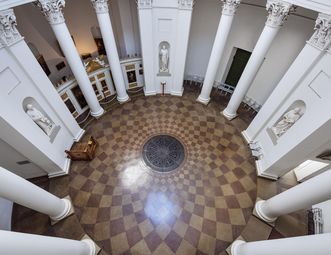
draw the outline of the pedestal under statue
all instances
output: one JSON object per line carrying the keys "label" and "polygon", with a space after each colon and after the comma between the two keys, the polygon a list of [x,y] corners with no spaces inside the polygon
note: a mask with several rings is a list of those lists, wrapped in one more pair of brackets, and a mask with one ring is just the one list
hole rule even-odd
{"label": "pedestal under statue", "polygon": [[26,112],[33,121],[45,132],[47,136],[50,136],[52,132],[55,127],[54,123],[51,121],[43,114],[31,104],[27,104],[26,106],[27,110]]}

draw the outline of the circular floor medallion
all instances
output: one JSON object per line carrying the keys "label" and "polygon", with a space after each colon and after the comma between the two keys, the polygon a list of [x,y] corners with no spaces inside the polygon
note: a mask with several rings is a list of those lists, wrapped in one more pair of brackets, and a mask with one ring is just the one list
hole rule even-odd
{"label": "circular floor medallion", "polygon": [[185,150],[183,144],[179,140],[172,136],[168,135],[158,135],[151,138],[147,141],[143,147],[143,159],[147,166],[158,172],[165,173],[172,171],[178,168],[183,162],[185,158]]}

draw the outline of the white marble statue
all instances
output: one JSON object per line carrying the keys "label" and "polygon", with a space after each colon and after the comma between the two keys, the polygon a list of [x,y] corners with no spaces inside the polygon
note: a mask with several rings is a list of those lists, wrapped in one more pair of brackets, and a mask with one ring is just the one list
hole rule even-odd
{"label": "white marble statue", "polygon": [[26,105],[27,110],[26,112],[33,121],[49,136],[50,136],[52,129],[53,131],[54,124],[37,109],[31,104],[27,104],[27,107]]}
{"label": "white marble statue", "polygon": [[160,72],[169,72],[168,64],[169,60],[169,52],[165,45],[163,45],[160,51]]}
{"label": "white marble statue", "polygon": [[276,135],[278,137],[282,136],[283,134],[287,132],[287,130],[291,128],[301,117],[302,116],[301,109],[300,107],[297,107],[293,109],[284,114],[284,115],[280,121],[273,127],[272,126],[272,130]]}

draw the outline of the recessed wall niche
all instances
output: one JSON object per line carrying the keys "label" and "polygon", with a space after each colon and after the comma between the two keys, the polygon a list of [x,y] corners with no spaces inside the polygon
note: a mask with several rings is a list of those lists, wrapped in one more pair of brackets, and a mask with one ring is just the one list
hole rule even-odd
{"label": "recessed wall niche", "polygon": [[55,139],[61,128],[61,127],[56,125],[52,119],[49,116],[35,99],[31,97],[28,97],[23,100],[22,106],[24,111],[35,125],[43,131],[43,133],[49,137],[51,143],[53,143]]}
{"label": "recessed wall niche", "polygon": [[291,105],[274,124],[272,127],[267,129],[267,132],[275,146],[277,144],[277,140],[285,134],[288,130],[292,128],[293,125],[300,120],[303,115],[304,115],[306,110],[306,106],[305,102],[301,100],[294,101]]}
{"label": "recessed wall niche", "polygon": [[171,76],[170,71],[170,65],[169,67],[170,59],[170,45],[168,42],[164,41],[162,41],[159,45],[159,71],[158,76]]}

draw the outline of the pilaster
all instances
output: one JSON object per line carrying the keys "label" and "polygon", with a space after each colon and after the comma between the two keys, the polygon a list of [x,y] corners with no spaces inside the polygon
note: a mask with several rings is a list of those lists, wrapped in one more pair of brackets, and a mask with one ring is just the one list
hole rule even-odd
{"label": "pilaster", "polygon": [[16,27],[17,25],[15,14],[14,15],[13,9],[7,9],[9,10],[0,11],[0,48],[2,47],[9,46],[23,39],[23,38],[18,31]]}
{"label": "pilaster", "polygon": [[307,43],[312,46],[316,47],[318,49],[322,50],[327,50],[330,48],[331,42],[331,16],[321,13],[320,13],[315,23],[315,29],[314,27],[315,32]]}

